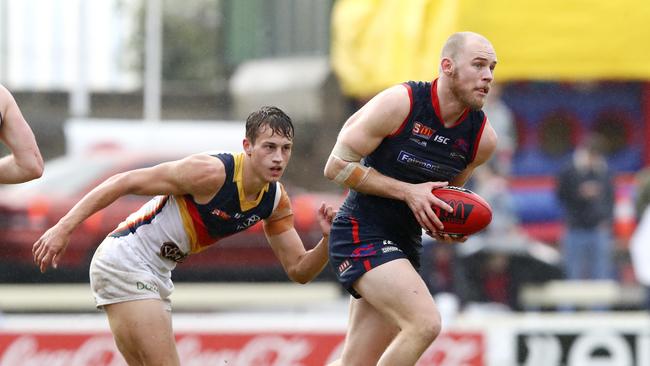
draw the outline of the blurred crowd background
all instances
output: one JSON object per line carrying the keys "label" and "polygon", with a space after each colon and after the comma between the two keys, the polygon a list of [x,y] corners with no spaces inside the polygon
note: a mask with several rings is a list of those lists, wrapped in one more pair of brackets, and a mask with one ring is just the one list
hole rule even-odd
{"label": "blurred crowd background", "polygon": [[[550,0],[542,2],[479,1],[299,0],[21,0],[0,0],[0,82],[11,90],[35,134],[47,164],[42,180],[0,189],[0,282],[86,282],[90,255],[103,236],[143,202],[142,198],[128,197],[89,219],[76,235],[61,269],[41,276],[31,264],[31,244],[93,186],[112,174],[207,150],[238,150],[243,136],[242,121],[248,113],[262,105],[276,105],[287,111],[297,125],[294,153],[284,180],[292,196],[297,228],[303,236],[318,236],[314,213],[322,198],[339,205],[345,192],[322,177],[322,169],[344,119],[382,88],[409,80],[433,80],[438,72],[439,49],[450,34],[464,29],[481,33],[491,40],[497,52],[496,82],[485,109],[500,138],[494,159],[474,175],[468,186],[487,199],[494,210],[494,221],[487,231],[458,246],[441,246],[425,238],[424,276],[434,293],[454,294],[462,304],[490,304],[513,310],[572,307],[570,297],[565,304],[544,302],[526,289],[550,283],[593,285],[594,299],[583,306],[624,310],[648,307],[648,292],[634,265],[648,256],[630,256],[630,241],[648,203],[642,192],[649,189],[644,169],[650,162],[650,26],[650,5],[642,0],[629,0],[624,7],[616,2]],[[230,281],[284,280],[259,228],[235,236],[178,266],[177,280]],[[559,189],[574,166],[568,191]],[[320,280],[331,281],[334,275],[327,268]],[[598,296],[604,289],[613,290],[614,297]],[[572,206],[586,190],[592,195]]]}

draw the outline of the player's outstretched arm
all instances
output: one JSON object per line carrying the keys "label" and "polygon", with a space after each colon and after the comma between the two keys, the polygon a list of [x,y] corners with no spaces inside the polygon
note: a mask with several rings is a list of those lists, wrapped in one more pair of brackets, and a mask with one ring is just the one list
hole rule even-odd
{"label": "player's outstretched arm", "polygon": [[322,203],[318,211],[318,220],[323,236],[314,248],[306,251],[302,241],[295,229],[293,225],[293,213],[278,219],[264,222],[264,230],[268,241],[288,276],[292,281],[303,284],[308,283],[321,273],[328,261],[328,242],[331,223],[335,215],[335,213],[331,206]]}
{"label": "player's outstretched arm", "polygon": [[9,91],[0,84],[0,113],[2,120],[0,124],[0,139],[10,150],[11,154],[0,159],[0,183],[20,183],[39,178],[43,172],[43,160],[32,131],[22,114],[15,100]]}
{"label": "player's outstretched arm", "polygon": [[55,269],[69,242],[69,237],[76,227],[93,214],[108,206],[122,196],[130,194],[145,195],[171,195],[192,194],[198,202],[206,201],[219,190],[225,179],[225,172],[224,167],[220,160],[208,155],[195,155],[184,159],[160,164],[154,167],[134,170],[114,175],[95,188],[86,195],[54,226],[45,232],[32,247],[34,262],[44,273],[51,264]]}
{"label": "player's outstretched arm", "polygon": [[432,189],[446,186],[448,182],[429,182],[418,184],[411,184],[388,177],[360,163],[361,159],[373,152],[386,137],[398,131],[404,121],[409,115],[411,106],[408,91],[405,86],[399,85],[390,88],[378,94],[347,120],[338,136],[337,141],[327,162],[324,171],[325,176],[339,184],[363,193],[375,195],[405,201],[413,212],[420,225],[430,231],[434,232],[444,228],[438,217],[434,213],[432,207],[436,206],[451,212],[451,207],[431,194]]}

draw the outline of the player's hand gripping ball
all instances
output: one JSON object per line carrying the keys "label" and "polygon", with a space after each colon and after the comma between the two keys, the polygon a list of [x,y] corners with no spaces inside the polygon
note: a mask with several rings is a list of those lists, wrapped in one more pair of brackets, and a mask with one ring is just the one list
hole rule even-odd
{"label": "player's hand gripping ball", "polygon": [[448,212],[434,206],[434,210],[444,226],[444,230],[440,233],[446,233],[453,237],[457,237],[474,234],[484,229],[491,222],[492,216],[492,211],[490,206],[482,197],[468,189],[452,186],[434,189],[432,192],[435,196],[449,204],[453,209],[452,213]]}

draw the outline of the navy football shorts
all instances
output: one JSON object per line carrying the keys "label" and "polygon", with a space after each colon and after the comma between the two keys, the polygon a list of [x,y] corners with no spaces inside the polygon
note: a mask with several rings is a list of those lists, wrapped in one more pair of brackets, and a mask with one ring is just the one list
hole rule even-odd
{"label": "navy football shorts", "polygon": [[354,282],[367,272],[380,265],[396,259],[407,258],[418,271],[420,266],[420,253],[421,245],[416,246],[404,240],[399,243],[389,238],[382,229],[378,229],[376,225],[370,225],[351,217],[337,215],[332,224],[329,241],[329,260],[338,280],[349,293],[356,298],[361,298],[360,294],[355,291],[353,287]]}

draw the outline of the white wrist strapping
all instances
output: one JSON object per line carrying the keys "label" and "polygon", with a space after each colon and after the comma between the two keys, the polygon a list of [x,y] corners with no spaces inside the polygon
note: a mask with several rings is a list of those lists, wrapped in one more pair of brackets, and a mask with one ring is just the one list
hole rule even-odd
{"label": "white wrist strapping", "polygon": [[372,168],[364,166],[360,163],[362,156],[358,154],[348,147],[338,141],[334,147],[331,156],[346,163],[346,166],[335,176],[334,181],[338,184],[352,188],[356,187],[363,183],[367,178]]}

